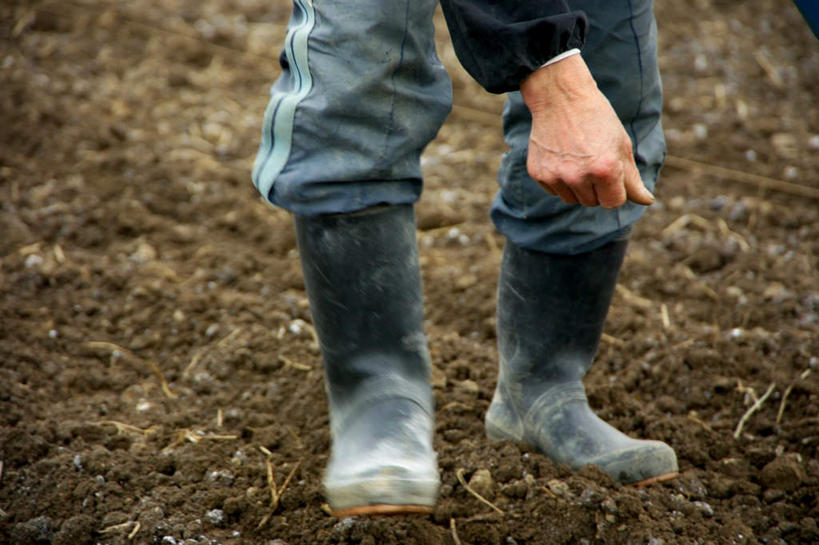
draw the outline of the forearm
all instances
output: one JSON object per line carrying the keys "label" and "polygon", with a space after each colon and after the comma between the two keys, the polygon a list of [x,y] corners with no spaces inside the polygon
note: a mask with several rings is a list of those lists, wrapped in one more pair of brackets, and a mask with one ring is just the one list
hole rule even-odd
{"label": "forearm", "polygon": [[498,93],[518,90],[521,82],[552,58],[571,49],[583,47],[587,24],[585,16],[581,11],[571,11],[564,0],[523,1],[519,0],[441,0],[441,4],[458,58],[466,70],[488,91]]}

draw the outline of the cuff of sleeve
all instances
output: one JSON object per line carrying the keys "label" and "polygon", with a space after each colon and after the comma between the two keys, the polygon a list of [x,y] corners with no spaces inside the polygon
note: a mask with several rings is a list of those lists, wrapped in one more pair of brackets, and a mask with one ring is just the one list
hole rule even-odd
{"label": "cuff of sleeve", "polygon": [[538,68],[543,68],[556,63],[567,58],[580,53],[580,48],[573,48],[557,55],[544,63]]}

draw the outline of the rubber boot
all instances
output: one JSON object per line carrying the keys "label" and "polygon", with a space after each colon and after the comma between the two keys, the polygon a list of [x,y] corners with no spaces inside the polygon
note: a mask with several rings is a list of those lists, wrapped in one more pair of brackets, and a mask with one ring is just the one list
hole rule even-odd
{"label": "rubber boot", "polygon": [[295,216],[295,226],[307,292],[324,362],[325,384],[329,400],[332,442],[331,454],[323,483],[326,498],[336,515],[418,512],[429,512],[436,501],[439,485],[436,456],[432,448],[433,426],[433,398],[429,381],[430,361],[423,325],[423,306],[414,214],[411,205],[378,207],[355,213],[313,217]]}
{"label": "rubber boot", "polygon": [[532,445],[554,461],[577,469],[588,464],[595,464],[618,482],[646,484],[673,478],[678,470],[676,455],[664,442],[632,439],[600,419],[589,407],[582,380],[594,359],[628,240],[617,240],[589,253],[574,256],[554,255],[527,250],[508,242],[504,250],[498,289],[498,314],[497,321],[500,362],[498,385],[486,417],[486,432],[492,440],[512,439]]}

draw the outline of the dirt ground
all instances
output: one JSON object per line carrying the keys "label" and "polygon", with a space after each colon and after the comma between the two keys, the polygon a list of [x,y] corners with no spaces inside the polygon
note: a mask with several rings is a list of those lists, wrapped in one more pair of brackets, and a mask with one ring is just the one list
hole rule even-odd
{"label": "dirt ground", "polygon": [[[592,404],[602,416],[629,434],[668,441],[678,452],[682,475],[673,482],[642,489],[619,486],[591,466],[575,474],[514,443],[489,444],[481,424],[495,383],[494,295],[501,240],[486,217],[503,144],[497,117],[503,99],[483,92],[461,71],[442,30],[439,51],[453,77],[457,102],[451,117],[424,155],[426,191],[417,208],[437,411],[436,443],[443,481],[440,503],[432,516],[335,519],[326,513],[319,485],[329,446],[328,419],[320,369],[289,216],[262,203],[248,180],[269,87],[278,72],[277,55],[290,9],[285,0],[4,1],[0,7],[0,542],[14,544],[294,545],[299,544],[574,544],[819,543],[819,133],[819,44],[789,3],[766,0],[657,1],[669,155],[654,205],[636,230],[595,365],[586,380]],[[459,481],[459,476],[480,487],[495,508],[476,499]],[[277,485],[275,507],[268,477]],[[483,468],[491,480],[473,478]]]}

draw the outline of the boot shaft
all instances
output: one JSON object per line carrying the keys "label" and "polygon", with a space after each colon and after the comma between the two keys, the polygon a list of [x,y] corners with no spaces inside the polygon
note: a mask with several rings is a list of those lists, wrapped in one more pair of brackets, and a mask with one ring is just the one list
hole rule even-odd
{"label": "boot shaft", "polygon": [[507,242],[504,250],[498,289],[498,312],[497,321],[502,380],[509,379],[514,383],[523,383],[532,379],[543,382],[563,382],[580,380],[588,370],[595,355],[628,241],[619,239],[589,253],[577,255],[554,255],[528,250]]}
{"label": "boot shaft", "polygon": [[487,434],[493,439],[514,439],[532,445],[553,460],[577,469],[587,464],[596,464],[613,478],[623,483],[661,481],[675,477],[679,468],[674,451],[665,442],[633,440],[598,417],[589,407],[582,380],[594,359],[627,244],[627,240],[617,240],[591,252],[572,256],[552,255],[521,249],[509,241],[504,251],[498,298],[498,336],[501,361],[499,382],[486,417]]}
{"label": "boot shaft", "polygon": [[393,377],[412,382],[428,382],[430,367],[427,344],[423,329],[423,303],[414,215],[411,205],[371,208],[358,213],[310,217],[295,216],[295,225],[306,288],[324,362],[327,388],[331,404],[344,404],[346,399],[356,395],[356,388],[365,381]]}

